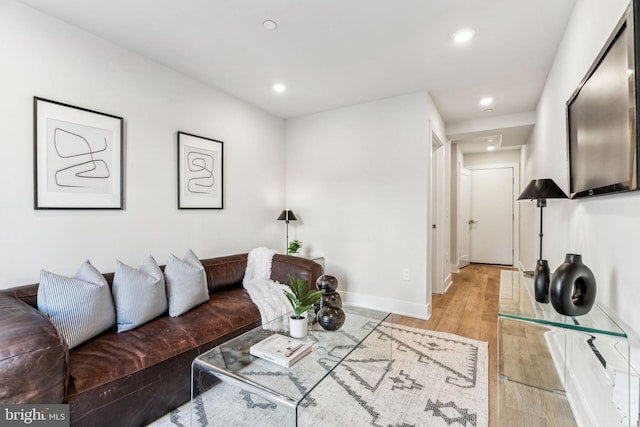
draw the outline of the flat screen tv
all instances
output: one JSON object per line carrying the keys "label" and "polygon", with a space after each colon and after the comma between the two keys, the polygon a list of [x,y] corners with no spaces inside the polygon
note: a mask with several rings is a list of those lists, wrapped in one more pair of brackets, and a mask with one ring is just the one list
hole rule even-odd
{"label": "flat screen tv", "polygon": [[569,166],[569,186],[571,198],[578,198],[632,190],[636,190],[638,181],[637,104],[636,69],[635,58],[639,56],[636,51],[634,21],[634,9],[632,4],[627,10],[584,78],[578,87],[566,103],[568,156]]}

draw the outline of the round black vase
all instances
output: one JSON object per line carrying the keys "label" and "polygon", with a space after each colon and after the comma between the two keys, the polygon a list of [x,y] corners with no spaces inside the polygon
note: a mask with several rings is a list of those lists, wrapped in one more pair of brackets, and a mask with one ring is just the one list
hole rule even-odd
{"label": "round black vase", "polygon": [[335,292],[338,286],[338,279],[333,276],[324,274],[326,275],[319,276],[315,283],[317,290],[325,290],[326,293]]}
{"label": "round black vase", "polygon": [[535,300],[542,303],[549,303],[549,291],[550,275],[549,268],[547,260],[538,260],[534,273],[534,292]]}
{"label": "round black vase", "polygon": [[328,306],[342,308],[342,298],[338,292],[329,292],[331,293],[326,293],[322,295],[320,299],[315,305],[315,311],[316,313],[321,309]]}
{"label": "round black vase", "polygon": [[345,320],[345,313],[341,308],[337,307],[328,306],[323,308],[317,313],[317,317],[318,323],[323,329],[330,331],[334,331],[340,328],[344,324]]}
{"label": "round black vase", "polygon": [[316,289],[325,291],[318,302],[315,305],[315,312],[316,314],[323,308],[328,306],[342,308],[342,299],[340,295],[336,290],[338,286],[338,280],[334,276],[326,275],[321,275],[316,282]]}
{"label": "round black vase", "polygon": [[549,290],[551,304],[558,313],[570,316],[578,316],[583,315],[589,312],[595,303],[596,291],[596,281],[592,272],[587,266],[583,264],[581,255],[575,254],[566,254],[565,261],[557,268],[553,274]]}

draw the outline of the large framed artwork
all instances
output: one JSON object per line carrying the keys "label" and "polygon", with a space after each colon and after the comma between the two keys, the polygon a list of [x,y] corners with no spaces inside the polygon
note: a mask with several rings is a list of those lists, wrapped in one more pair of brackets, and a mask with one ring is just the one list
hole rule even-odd
{"label": "large framed artwork", "polygon": [[45,99],[34,97],[34,209],[123,209],[123,118],[61,103]]}
{"label": "large framed artwork", "polygon": [[223,142],[178,131],[178,209],[223,209]]}

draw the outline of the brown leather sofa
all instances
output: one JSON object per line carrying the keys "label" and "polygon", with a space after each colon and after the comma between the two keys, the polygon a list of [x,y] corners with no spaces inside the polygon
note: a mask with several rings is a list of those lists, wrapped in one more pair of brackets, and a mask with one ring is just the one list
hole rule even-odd
{"label": "brown leather sofa", "polygon": [[[178,317],[171,318],[166,314],[130,331],[118,333],[113,329],[94,338],[69,351],[65,341],[45,316],[37,310],[37,284],[0,290],[0,403],[66,403],[70,404],[71,424],[75,426],[143,426],[190,400],[190,365],[194,358],[206,351],[260,324],[260,313],[242,286],[248,254],[242,254],[201,260],[206,270],[210,300]],[[288,284],[288,274],[303,278],[313,285],[322,272],[322,266],[312,261],[297,257],[275,255],[272,264],[272,279]],[[113,273],[104,275],[111,285]]]}

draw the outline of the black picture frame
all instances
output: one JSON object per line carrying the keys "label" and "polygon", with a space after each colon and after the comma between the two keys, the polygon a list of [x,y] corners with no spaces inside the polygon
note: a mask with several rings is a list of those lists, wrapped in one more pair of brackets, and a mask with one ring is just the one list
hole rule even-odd
{"label": "black picture frame", "polygon": [[123,163],[123,118],[121,117],[34,96],[34,209],[124,209],[123,182],[124,170]]}
{"label": "black picture frame", "polygon": [[178,143],[178,209],[224,209],[224,204],[223,142],[217,140],[179,131],[177,135]]}

